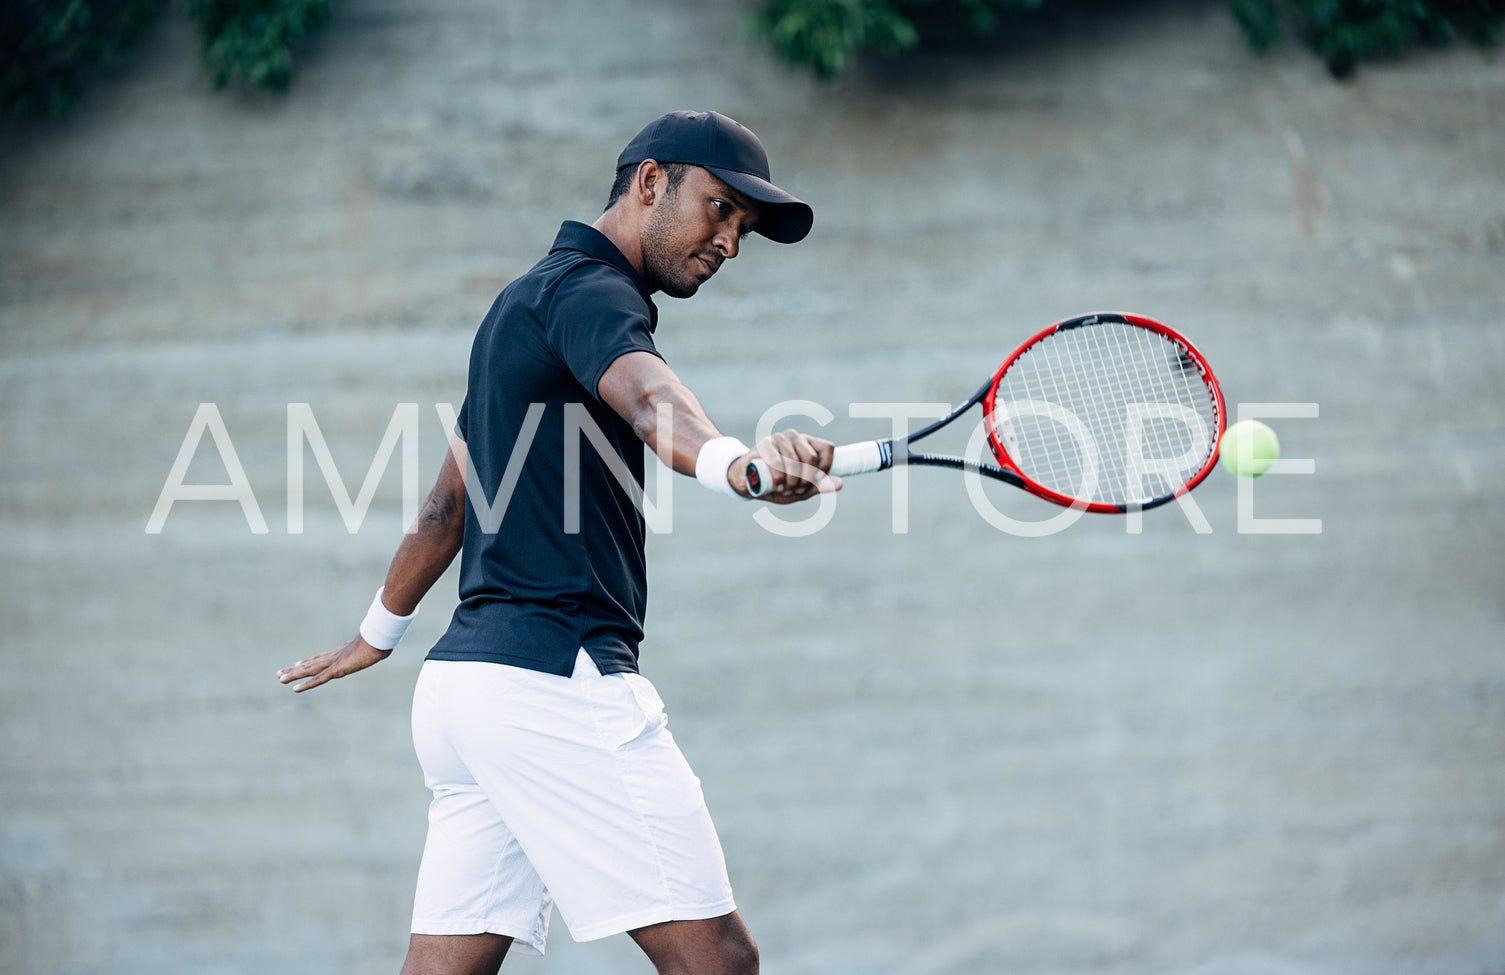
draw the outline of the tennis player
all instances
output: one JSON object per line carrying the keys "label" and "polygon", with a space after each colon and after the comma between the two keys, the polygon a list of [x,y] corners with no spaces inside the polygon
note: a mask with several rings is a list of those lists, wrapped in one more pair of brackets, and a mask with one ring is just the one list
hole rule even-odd
{"label": "tennis player", "polygon": [[791,430],[763,439],[752,449],[720,432],[656,350],[654,292],[689,298],[732,257],[749,231],[786,244],[804,239],[814,219],[810,206],[772,184],[764,148],[751,131],[717,112],[675,112],[649,123],[622,151],[607,210],[591,225],[566,221],[545,258],[502,291],[478,329],[452,449],[412,531],[404,537],[356,638],[279,672],[279,681],[303,692],[387,658],[428,590],[460,552],[459,606],[417,678],[412,720],[416,751],[433,795],[404,975],[495,975],[508,951],[543,953],[552,905],[578,941],[627,931],[661,973],[752,973],[759,967],[756,945],[735,906],[719,842],[698,783],[667,729],[662,701],[637,668],[646,594],[642,492],[644,445],[714,491],[746,498],[745,465],[760,456],[773,471],[770,501],[789,504],[841,486],[830,469],[833,444]]}

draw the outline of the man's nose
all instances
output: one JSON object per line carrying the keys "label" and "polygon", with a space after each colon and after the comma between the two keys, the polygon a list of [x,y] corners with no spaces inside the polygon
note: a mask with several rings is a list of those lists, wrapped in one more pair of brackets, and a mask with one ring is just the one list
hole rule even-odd
{"label": "man's nose", "polygon": [[740,239],[740,234],[734,231],[723,231],[716,236],[715,243],[716,248],[722,255],[724,259],[729,260],[736,257],[739,249]]}

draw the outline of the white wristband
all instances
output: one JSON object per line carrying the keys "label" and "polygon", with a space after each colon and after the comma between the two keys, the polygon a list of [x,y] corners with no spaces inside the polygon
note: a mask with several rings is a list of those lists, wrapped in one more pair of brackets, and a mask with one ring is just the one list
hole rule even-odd
{"label": "white wristband", "polygon": [[732,462],[748,452],[749,448],[735,437],[719,437],[706,442],[701,448],[696,459],[696,478],[705,488],[739,499],[744,498],[734,490],[729,481],[727,472]]}
{"label": "white wristband", "polygon": [[382,601],[384,587],[378,589],[374,599],[359,629],[361,637],[375,649],[389,650],[395,647],[418,612],[417,606],[409,616],[399,616],[387,610]]}

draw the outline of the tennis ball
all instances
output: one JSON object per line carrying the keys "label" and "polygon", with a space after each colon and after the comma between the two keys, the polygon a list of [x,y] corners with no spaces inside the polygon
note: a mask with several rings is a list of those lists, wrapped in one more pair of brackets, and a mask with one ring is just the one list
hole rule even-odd
{"label": "tennis ball", "polygon": [[1256,420],[1243,420],[1229,426],[1220,441],[1220,460],[1227,469],[1236,475],[1244,477],[1257,477],[1266,472],[1279,456],[1279,443],[1276,434],[1268,425]]}

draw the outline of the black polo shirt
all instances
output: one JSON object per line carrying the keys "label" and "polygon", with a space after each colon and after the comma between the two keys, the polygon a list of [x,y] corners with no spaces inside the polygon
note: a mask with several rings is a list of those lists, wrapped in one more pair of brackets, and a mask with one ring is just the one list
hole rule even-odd
{"label": "black polo shirt", "polygon": [[[610,239],[583,223],[565,222],[547,257],[503,290],[480,325],[471,353],[467,392],[455,432],[467,443],[471,468],[489,513],[478,509],[474,493],[467,504],[459,584],[460,601],[449,628],[429,654],[429,659],[491,661],[564,676],[571,674],[577,651],[584,647],[602,673],[635,672],[646,604],[645,525],[642,513],[618,475],[629,477],[641,495],[645,450],[631,426],[596,396],[597,385],[611,362],[633,350],[658,354],[652,339],[657,314],[646,285]],[[609,445],[609,458],[592,440]],[[578,473],[566,461],[578,456]]]}

